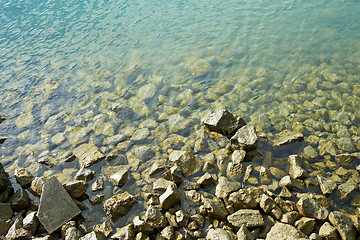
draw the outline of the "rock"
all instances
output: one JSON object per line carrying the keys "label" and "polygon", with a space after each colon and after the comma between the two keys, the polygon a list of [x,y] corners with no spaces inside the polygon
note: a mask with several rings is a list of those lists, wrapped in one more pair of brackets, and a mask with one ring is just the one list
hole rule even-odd
{"label": "rock", "polygon": [[211,228],[207,233],[206,239],[209,240],[236,240],[236,238],[235,234],[229,231],[223,230],[225,229],[217,228]]}
{"label": "rock", "polygon": [[109,177],[112,183],[120,187],[121,187],[127,183],[129,174],[128,170],[123,168],[124,169],[118,169],[120,170],[114,173]]}
{"label": "rock", "polygon": [[161,212],[160,210],[155,207],[151,205],[150,205],[147,210],[145,214],[145,219],[144,217],[145,222],[149,224],[151,228],[161,229],[167,226],[168,222],[165,217]]}
{"label": "rock", "polygon": [[174,228],[172,226],[168,226],[164,228],[160,233],[161,237],[165,239],[166,240],[173,240],[174,238]]}
{"label": "rock", "polygon": [[292,197],[292,193],[290,191],[287,187],[283,187],[280,193],[279,192],[279,197],[286,199],[288,199]]}
{"label": "rock", "polygon": [[229,202],[232,204],[236,211],[238,209],[248,208],[253,209],[258,207],[262,197],[263,193],[263,189],[258,187],[248,187],[246,188],[241,189],[238,191],[230,194],[229,198]]}
{"label": "rock", "polygon": [[143,100],[147,99],[151,99],[155,94],[157,90],[157,88],[155,84],[151,83],[148,84],[143,86],[138,89],[137,94],[137,98]]}
{"label": "rock", "polygon": [[242,163],[244,160],[246,155],[246,151],[244,150],[234,150],[232,154],[232,157],[231,158],[233,163]]}
{"label": "rock", "polygon": [[340,184],[338,187],[338,189],[341,194],[341,199],[343,199],[347,197],[353,193],[356,189],[357,188],[357,184],[356,184],[352,182],[345,182],[347,183]]}
{"label": "rock", "polygon": [[12,196],[9,201],[11,203],[11,207],[15,210],[19,210],[26,209],[29,205],[29,196],[26,190],[22,189],[17,190]]}
{"label": "rock", "polygon": [[79,163],[81,167],[88,167],[96,163],[105,158],[105,157],[102,153],[98,151],[98,149],[94,144],[90,143],[86,143],[81,145],[80,146],[73,150],[73,154],[79,159]]}
{"label": "rock", "polygon": [[336,228],[332,226],[329,222],[326,222],[320,227],[319,232],[319,236],[325,239],[334,240],[338,240],[340,239],[337,232]]}
{"label": "rock", "polygon": [[314,198],[312,194],[308,194],[307,196],[301,197],[297,203],[297,208],[302,215],[309,217],[315,218],[318,220],[323,221],[327,219],[329,212],[325,207],[318,203],[316,198]]}
{"label": "rock", "polygon": [[205,126],[209,128],[209,130],[217,132],[226,136],[230,138],[235,134],[238,129],[245,125],[246,125],[246,123],[242,118],[235,116],[227,110],[225,109],[219,109],[221,110],[217,110],[212,113],[206,118],[204,122]]}
{"label": "rock", "polygon": [[64,240],[78,240],[80,239],[82,235],[80,231],[75,227],[70,227],[66,230],[65,235],[65,236]]}
{"label": "rock", "polygon": [[22,227],[22,217],[18,217],[20,218],[16,218],[15,221],[10,228],[5,236],[5,239],[8,240],[17,240],[26,239],[30,239],[30,238],[32,234],[30,230],[27,230]]}
{"label": "rock", "polygon": [[224,219],[227,217],[228,213],[228,212],[225,207],[223,202],[219,198],[215,197],[213,199],[205,198],[203,201],[203,205],[204,207],[210,215],[217,219]]}
{"label": "rock", "polygon": [[289,132],[291,131],[285,130],[277,135],[276,138],[273,143],[275,147],[276,146],[281,146],[283,145],[292,143],[301,141],[304,139],[303,134],[299,133]]}
{"label": "rock", "polygon": [[17,183],[18,183],[24,188],[25,188],[31,185],[32,180],[33,182],[34,177],[29,171],[23,168],[17,168],[15,171],[15,175],[14,173]]}
{"label": "rock", "polygon": [[356,232],[354,227],[353,222],[349,216],[339,211],[335,211],[330,213],[328,218],[330,222],[338,231],[341,237],[341,239],[346,240],[352,240],[356,239]]}
{"label": "rock", "polygon": [[250,228],[253,227],[260,227],[264,226],[264,220],[262,216],[259,211],[260,210],[245,209],[241,209],[236,212],[232,214],[227,217],[228,222],[235,227],[240,227],[243,225]]}
{"label": "rock", "polygon": [[1,211],[0,217],[0,221],[3,220],[5,221],[6,220],[10,219],[13,215],[13,211],[11,207],[10,203],[0,203],[0,213]]}
{"label": "rock", "polygon": [[176,185],[169,185],[166,189],[166,190],[159,198],[162,208],[166,210],[177,204],[179,204],[181,203],[181,199],[179,191],[177,189]]}
{"label": "rock", "polygon": [[111,221],[115,222],[118,218],[125,216],[131,209],[136,202],[136,198],[132,195],[127,192],[125,192],[113,196],[105,201],[103,205],[103,207],[107,215],[110,217]]}
{"label": "rock", "polygon": [[295,211],[289,211],[291,212],[286,212],[282,217],[281,222],[286,223],[292,225],[293,225],[294,222],[301,218],[301,214],[299,212]]}
{"label": "rock", "polygon": [[301,180],[295,179],[289,176],[284,176],[279,182],[279,186],[282,187],[286,187],[290,189],[295,189],[302,190],[304,188],[304,184]]}
{"label": "rock", "polygon": [[88,181],[94,178],[95,174],[95,172],[89,169],[83,167],[76,173],[75,178],[77,180],[81,180]]}
{"label": "rock", "polygon": [[86,192],[87,186],[88,185],[86,181],[80,180],[73,180],[65,183],[63,185],[66,190],[72,198],[78,198],[80,197]]}
{"label": "rock", "polygon": [[91,189],[93,192],[103,190],[104,185],[104,181],[103,177],[100,176],[100,177],[95,180],[91,187]]}
{"label": "rock", "polygon": [[176,133],[187,128],[189,125],[190,123],[191,122],[179,114],[174,114],[170,116],[169,117],[167,123],[169,127],[170,132],[172,133]]}
{"label": "rock", "polygon": [[5,171],[1,163],[0,164],[0,193],[4,191],[8,188],[12,188],[11,185],[11,184],[9,180],[9,176]]}
{"label": "rock", "polygon": [[136,141],[140,141],[146,139],[150,134],[150,130],[147,128],[139,128],[141,129],[137,129],[134,133],[131,138],[131,140]]}
{"label": "rock", "polygon": [[148,223],[143,220],[141,220],[139,216],[137,216],[133,219],[134,229],[137,232],[152,233],[154,230]]}
{"label": "rock", "polygon": [[189,215],[185,212],[183,210],[179,210],[175,212],[175,216],[176,222],[178,225],[183,227],[187,225],[189,220]]}
{"label": "rock", "polygon": [[53,177],[48,180],[44,182],[42,193],[41,195],[39,208],[37,213],[37,217],[44,227],[49,234],[53,233],[53,232],[59,228],[65,223],[73,218],[78,215],[81,211],[74,202],[73,200],[62,185],[56,178],[57,177]]}
{"label": "rock", "polygon": [[36,196],[40,197],[42,192],[43,184],[44,186],[44,181],[43,179],[39,177],[35,177],[33,181],[32,180],[30,189],[31,193],[35,195]]}
{"label": "rock", "polygon": [[111,223],[107,220],[106,220],[101,224],[95,225],[93,229],[94,229],[95,232],[99,232],[103,233],[103,235],[107,238],[113,231],[111,225]]}
{"label": "rock", "polygon": [[317,152],[312,146],[309,145],[307,146],[303,149],[302,156],[306,159],[314,159],[318,157],[320,155]]}
{"label": "rock", "polygon": [[234,181],[229,181],[228,178],[224,177],[220,177],[217,184],[215,192],[215,195],[220,198],[224,198],[228,196],[229,194],[238,190],[242,187],[241,183]]}
{"label": "rock", "polygon": [[170,164],[175,165],[180,167],[182,172],[185,177],[187,177],[199,171],[201,167],[201,161],[196,157],[189,152],[187,151],[183,151],[175,150],[170,153],[169,158]]}
{"label": "rock", "polygon": [[281,209],[277,206],[275,201],[272,198],[265,194],[263,194],[260,202],[260,206],[264,211],[265,212],[271,215],[277,219],[280,219],[282,212],[281,214]]}
{"label": "rock", "polygon": [[353,161],[357,158],[355,155],[347,153],[343,153],[345,154],[337,154],[335,157],[336,162],[337,162],[343,165],[347,166],[351,165]]}
{"label": "rock", "polygon": [[317,177],[321,190],[323,194],[330,194],[336,189],[337,185],[333,180],[324,178],[324,177],[318,175]]}
{"label": "rock", "polygon": [[36,212],[30,212],[23,220],[23,228],[27,230],[30,230],[32,233],[33,234],[35,233],[37,228],[39,224],[39,221],[36,215]]}
{"label": "rock", "polygon": [[288,158],[288,160],[290,164],[289,174],[291,177],[295,179],[300,178],[305,178],[309,175],[308,174],[301,166],[301,157],[298,155],[290,155]]}
{"label": "rock", "polygon": [[93,232],[88,233],[82,237],[78,239],[81,240],[105,240],[105,238],[103,234],[99,232],[91,231]]}
{"label": "rock", "polygon": [[261,166],[259,171],[260,181],[260,182],[264,184],[266,183],[270,183],[271,181],[271,174],[267,167]]}
{"label": "rock", "polygon": [[322,240],[322,239],[318,234],[314,233],[313,233],[309,236],[309,240]]}
{"label": "rock", "polygon": [[156,180],[153,184],[153,190],[157,191],[161,191],[164,192],[170,184],[171,185],[175,185],[174,183],[163,178],[160,178]]}
{"label": "rock", "polygon": [[181,183],[182,181],[182,172],[180,167],[178,166],[174,166],[170,168],[170,176],[173,182],[174,181],[176,183]]}
{"label": "rock", "polygon": [[112,145],[112,146],[116,145],[121,142],[122,142],[127,138],[126,135],[122,134],[118,134],[113,136],[108,137],[103,140],[103,145]]}
{"label": "rock", "polygon": [[237,236],[237,240],[254,240],[256,239],[248,229],[243,225],[239,228],[239,229],[236,235]]}
{"label": "rock", "polygon": [[294,224],[294,226],[307,235],[308,235],[312,232],[314,227],[316,223],[316,220],[312,218],[304,217],[300,218],[302,219],[297,220]]}
{"label": "rock", "polygon": [[241,150],[242,149],[246,151],[249,151],[257,148],[257,144],[258,140],[256,132],[254,127],[252,126],[246,125],[237,130],[237,131],[233,137],[231,137],[231,143],[236,146],[239,146]]}
{"label": "rock", "polygon": [[214,185],[215,184],[215,180],[214,179],[210,173],[207,172],[197,180],[197,183],[201,186],[208,188]]}
{"label": "rock", "polygon": [[306,235],[291,225],[278,222],[275,223],[275,224],[266,235],[266,240],[288,240],[303,239],[307,239]]}
{"label": "rock", "polygon": [[351,152],[355,150],[355,146],[351,138],[345,137],[340,137],[342,138],[337,138],[335,142],[336,142],[337,147],[341,150]]}
{"label": "rock", "polygon": [[135,232],[133,223],[132,223],[128,225],[119,229],[119,228],[116,229],[116,233],[110,237],[112,238],[110,239],[121,240],[133,240],[135,237]]}
{"label": "rock", "polygon": [[97,195],[89,197],[88,199],[91,204],[94,205],[100,204],[103,200],[104,196],[103,194],[99,194],[101,195]]}

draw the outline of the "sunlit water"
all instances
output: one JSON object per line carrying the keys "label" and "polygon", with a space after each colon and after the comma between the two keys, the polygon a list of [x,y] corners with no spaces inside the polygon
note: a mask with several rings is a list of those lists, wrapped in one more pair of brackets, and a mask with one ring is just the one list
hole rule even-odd
{"label": "sunlit water", "polygon": [[[59,174],[65,169],[79,168],[76,162],[64,163],[60,157],[84,142],[93,142],[105,155],[116,148],[103,143],[109,135],[124,134],[129,138],[123,146],[116,146],[124,156],[133,148],[140,145],[145,145],[156,151],[155,160],[165,158],[168,148],[180,149],[184,144],[163,144],[168,139],[180,136],[195,140],[200,137],[202,130],[202,121],[211,110],[225,107],[256,125],[258,131],[266,133],[270,140],[279,132],[285,129],[303,132],[306,141],[316,149],[321,148],[320,139],[338,138],[339,125],[345,126],[349,132],[353,147],[348,149],[337,148],[337,153],[358,151],[358,125],[360,118],[357,107],[360,103],[359,79],[360,63],[360,4],[356,1],[236,1],[106,1],[10,1],[0,0],[0,115],[8,119],[0,125],[0,135],[9,137],[1,146],[2,162],[11,174],[17,166],[28,168],[36,176]],[[146,190],[147,183],[140,179],[142,171],[151,165],[154,161],[145,162],[132,170],[133,177],[124,189],[134,194],[138,193],[136,187],[138,179]],[[156,121],[148,126],[150,134],[140,141],[133,140],[131,135],[147,118]],[[85,215],[93,218],[93,224],[100,222],[105,216],[100,206],[91,207]],[[51,168],[36,162],[43,156],[53,156],[55,165]],[[334,157],[326,152],[314,162],[322,163]],[[99,125],[110,123],[113,131],[102,132]],[[72,132],[82,128],[86,129],[83,135],[70,137]],[[57,142],[53,137],[58,133],[64,133],[64,140]],[[329,174],[340,165],[326,165]],[[130,217],[117,223],[117,227],[131,221]],[[106,163],[102,162],[92,168],[98,170]],[[317,136],[317,140],[311,142],[308,136]],[[74,177],[75,172],[68,169],[67,174]],[[290,152],[297,153],[298,149],[294,147]],[[281,158],[287,157],[275,152]]]}

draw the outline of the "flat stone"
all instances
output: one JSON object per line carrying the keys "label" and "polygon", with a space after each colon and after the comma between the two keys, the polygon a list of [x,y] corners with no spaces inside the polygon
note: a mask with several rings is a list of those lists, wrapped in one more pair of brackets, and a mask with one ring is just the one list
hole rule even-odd
{"label": "flat stone", "polygon": [[306,235],[299,230],[295,228],[295,227],[291,225],[278,222],[275,223],[275,224],[266,235],[266,240],[293,240],[308,239]]}
{"label": "flat stone", "polygon": [[31,185],[31,183],[34,178],[31,173],[27,170],[23,168],[17,168],[14,173],[17,183],[18,183],[23,187],[25,188]]}
{"label": "flat stone", "polygon": [[302,133],[297,133],[291,132],[287,130],[285,130],[277,135],[275,140],[274,141],[274,146],[281,146],[283,145],[292,143],[302,141],[304,138]]}
{"label": "flat stone", "polygon": [[330,194],[335,190],[337,186],[336,182],[330,179],[327,179],[321,176],[317,176],[318,181],[320,186],[320,188],[323,194]]}
{"label": "flat stone", "polygon": [[196,157],[189,152],[187,151],[183,151],[175,150],[170,153],[169,158],[170,164],[175,165],[180,167],[184,176],[187,177],[199,171],[201,167],[201,161]]}
{"label": "flat stone", "polygon": [[236,238],[235,234],[229,231],[223,230],[225,229],[217,228],[211,228],[207,233],[206,239],[209,240],[236,240]]}
{"label": "flat stone", "polygon": [[242,118],[235,116],[227,110],[225,109],[219,109],[221,110],[217,110],[212,113],[206,118],[204,122],[205,126],[209,128],[209,130],[217,132],[226,136],[230,138],[235,134],[238,129],[245,125],[246,125],[246,123]]}
{"label": "flat stone", "polygon": [[79,159],[79,163],[81,167],[88,167],[98,162],[104,158],[105,158],[105,155],[98,151],[98,149],[94,144],[90,143],[86,143],[81,145],[80,146],[73,150],[73,154]]}
{"label": "flat stone", "polygon": [[179,204],[181,203],[181,199],[180,194],[176,186],[177,185],[169,185],[166,189],[166,190],[159,198],[162,208],[166,210],[177,204]]}
{"label": "flat stone", "polygon": [[111,221],[115,222],[118,218],[125,216],[131,209],[136,202],[136,198],[132,195],[127,192],[125,192],[113,196],[105,201],[103,205],[105,211],[108,216],[110,217]]}
{"label": "flat stone", "polygon": [[316,198],[314,198],[312,194],[308,195],[300,198],[296,205],[297,205],[297,208],[302,215],[309,217],[315,218],[321,221],[323,221],[327,219],[329,212],[327,209],[317,202]]}
{"label": "flat stone", "polygon": [[215,192],[215,195],[220,198],[224,198],[228,196],[229,194],[238,190],[242,187],[241,183],[240,183],[236,181],[230,181],[228,178],[224,177],[220,177],[217,184]]}
{"label": "flat stone", "polygon": [[264,226],[264,220],[262,216],[259,211],[260,210],[246,209],[241,209],[236,212],[232,214],[227,217],[228,222],[235,227],[240,227],[243,225],[250,228],[253,227],[260,227]]}
{"label": "flat stone", "polygon": [[62,226],[62,225],[81,213],[81,211],[74,202],[63,186],[61,184],[56,178],[57,177],[53,177],[48,180],[44,182],[44,184],[40,200],[40,203],[37,215],[38,218],[48,233],[50,234]]}
{"label": "flat stone", "polygon": [[356,238],[356,232],[352,219],[347,215],[339,211],[335,211],[330,213],[328,218],[329,218],[330,223],[337,229],[341,237],[341,239],[346,240],[355,240]]}
{"label": "flat stone", "polygon": [[257,145],[258,139],[255,128],[252,126],[246,125],[237,130],[237,131],[233,137],[231,137],[231,143],[234,145],[238,146],[242,149],[246,151],[249,151],[257,148]]}

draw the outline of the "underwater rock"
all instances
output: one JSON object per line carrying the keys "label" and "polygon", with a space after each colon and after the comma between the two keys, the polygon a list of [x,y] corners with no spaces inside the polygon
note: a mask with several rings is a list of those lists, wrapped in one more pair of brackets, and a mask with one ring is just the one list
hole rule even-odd
{"label": "underwater rock", "polygon": [[166,190],[159,198],[162,208],[166,210],[177,204],[179,204],[181,203],[181,199],[180,194],[176,186],[171,184],[166,188]]}
{"label": "underwater rock", "polygon": [[330,194],[335,190],[337,186],[336,182],[330,179],[327,179],[321,176],[317,176],[318,181],[322,192],[324,194]]}
{"label": "underwater rock", "polygon": [[299,133],[291,132],[287,130],[284,131],[276,135],[276,139],[273,142],[274,146],[281,146],[283,145],[292,143],[302,141],[304,138],[302,133]]}
{"label": "underwater rock", "polygon": [[17,183],[18,183],[23,187],[25,188],[31,185],[31,183],[34,178],[31,173],[27,170],[23,168],[17,168],[14,173]]}
{"label": "underwater rock", "polygon": [[170,165],[175,165],[180,167],[182,172],[185,177],[187,177],[199,171],[201,167],[201,161],[195,156],[190,153],[191,152],[185,151],[174,150],[170,153],[169,157]]}
{"label": "underwater rock", "polygon": [[100,161],[104,158],[105,158],[105,155],[101,153],[95,145],[91,143],[87,143],[80,145],[80,146],[73,150],[73,154],[79,159],[79,163],[81,167],[88,167]]}
{"label": "underwater rock", "polygon": [[231,143],[236,146],[237,146],[246,151],[249,151],[257,148],[258,137],[257,136],[255,128],[253,126],[245,125],[236,131],[235,135],[231,137]]}

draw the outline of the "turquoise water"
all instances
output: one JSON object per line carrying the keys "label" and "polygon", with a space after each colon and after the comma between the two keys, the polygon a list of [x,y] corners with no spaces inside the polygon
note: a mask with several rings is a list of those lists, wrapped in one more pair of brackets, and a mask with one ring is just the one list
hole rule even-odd
{"label": "turquoise water", "polygon": [[[17,166],[29,168],[35,176],[59,174],[68,168],[77,168],[76,163],[62,163],[61,156],[84,142],[92,142],[105,154],[117,148],[130,160],[133,156],[126,154],[137,146],[149,146],[156,152],[155,159],[166,158],[168,148],[180,148],[193,143],[182,138],[195,139],[201,135],[201,122],[212,109],[225,107],[256,125],[258,131],[266,133],[270,141],[278,132],[287,129],[303,132],[306,141],[321,153],[323,141],[337,141],[339,125],[344,125],[349,132],[353,147],[336,146],[336,153],[358,151],[360,115],[357,108],[360,103],[359,81],[360,59],[360,6],[358,1],[213,1],[38,1],[0,1],[0,115],[8,119],[0,127],[0,135],[9,137],[1,146],[2,162],[11,173]],[[132,133],[147,119],[155,120],[149,128],[151,133],[139,142],[132,138]],[[127,134],[129,140],[120,146],[110,146],[104,142],[105,138],[117,134]],[[137,176],[154,162],[149,161],[133,168],[132,173]],[[50,168],[36,161],[45,156],[52,158],[55,166]],[[329,159],[333,160],[333,154],[325,151],[315,162],[319,164]],[[182,144],[164,144],[166,139],[181,139]],[[99,126],[105,122],[111,125],[112,131],[101,130]],[[101,210],[94,208],[93,216],[103,217]],[[61,142],[53,138],[59,132],[65,136]],[[331,165],[327,165],[326,172],[331,175]],[[84,129],[83,133],[76,135],[78,129]],[[74,172],[68,171],[66,176],[73,176]]]}

